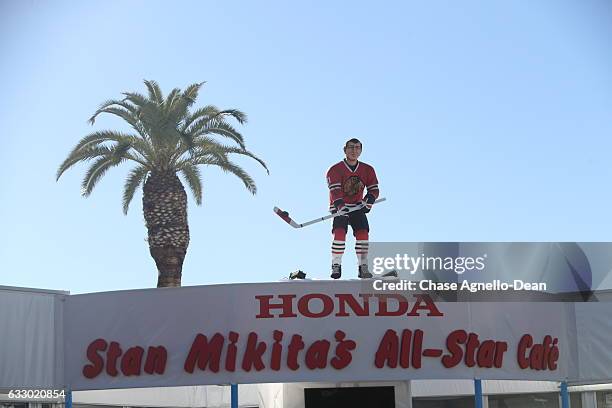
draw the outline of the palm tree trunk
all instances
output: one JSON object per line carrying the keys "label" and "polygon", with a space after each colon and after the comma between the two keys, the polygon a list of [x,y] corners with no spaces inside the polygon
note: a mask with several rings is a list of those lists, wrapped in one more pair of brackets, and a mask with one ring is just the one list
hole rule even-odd
{"label": "palm tree trunk", "polygon": [[153,171],[147,179],[143,188],[143,211],[148,232],[148,241],[151,255],[155,260],[158,271],[158,280],[157,287],[170,287],[181,286],[182,267],[189,242],[189,230],[187,218],[187,198],[185,190],[177,175],[173,172],[157,172]]}

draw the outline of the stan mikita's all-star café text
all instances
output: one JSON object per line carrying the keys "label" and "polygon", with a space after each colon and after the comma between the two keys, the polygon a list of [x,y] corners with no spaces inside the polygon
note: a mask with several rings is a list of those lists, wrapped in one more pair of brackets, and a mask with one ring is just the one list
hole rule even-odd
{"label": "stan mikita's all-star caf\u00e9 text", "polygon": [[[210,375],[217,373],[313,370],[345,370],[356,358],[369,360],[374,369],[420,370],[425,361],[433,360],[445,368],[472,367],[499,369],[511,363],[523,370],[557,370],[561,344],[558,338],[547,334],[540,334],[537,338],[527,332],[515,337],[516,345],[503,338],[486,338],[475,332],[460,328],[447,332],[443,347],[433,347],[427,331],[413,328],[381,330],[371,336],[378,336],[377,347],[362,350],[359,343],[353,339],[349,330],[334,330],[314,340],[305,341],[301,333],[282,330],[287,319],[322,319],[332,316],[336,318],[389,318],[406,319],[406,326],[418,319],[435,319],[445,316],[428,294],[401,295],[396,293],[388,294],[313,293],[298,295],[289,293],[255,295],[254,318],[278,322],[278,327],[274,330],[242,332],[237,331],[217,332],[195,331],[186,350],[172,350],[182,362],[181,370],[191,375]],[[149,345],[123,344],[110,338],[96,338],[87,347],[81,374],[88,379],[100,377],[165,376],[168,370],[169,351],[163,344]]]}

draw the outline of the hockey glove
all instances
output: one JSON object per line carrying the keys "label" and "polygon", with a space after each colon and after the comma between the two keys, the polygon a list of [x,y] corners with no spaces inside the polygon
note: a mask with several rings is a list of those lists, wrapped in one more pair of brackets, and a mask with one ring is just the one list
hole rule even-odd
{"label": "hockey glove", "polygon": [[344,200],[340,198],[340,199],[335,200],[334,203],[333,203],[336,208],[336,212],[343,216],[346,215],[348,215],[349,210],[347,206],[345,205]]}
{"label": "hockey glove", "polygon": [[369,193],[363,198],[362,202],[364,206],[362,211],[366,214],[370,212],[372,208],[375,201],[375,197]]}

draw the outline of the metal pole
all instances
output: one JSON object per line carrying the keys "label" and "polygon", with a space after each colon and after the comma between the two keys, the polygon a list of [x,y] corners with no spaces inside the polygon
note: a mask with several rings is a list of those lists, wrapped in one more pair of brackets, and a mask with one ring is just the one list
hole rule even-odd
{"label": "metal pole", "polygon": [[[475,408],[483,408],[483,401],[482,384],[480,379],[474,379],[475,395]],[[561,407],[564,408],[569,408],[567,407]]]}
{"label": "metal pole", "polygon": [[560,389],[561,397],[561,408],[570,408],[569,395],[567,383],[568,382],[564,381],[562,382],[561,383]]}
{"label": "metal pole", "polygon": [[66,390],[65,399],[65,408],[72,408],[72,393],[71,388],[69,388]]}
{"label": "metal pole", "polygon": [[231,389],[231,408],[238,408],[238,385],[236,384],[232,384],[230,385]]}

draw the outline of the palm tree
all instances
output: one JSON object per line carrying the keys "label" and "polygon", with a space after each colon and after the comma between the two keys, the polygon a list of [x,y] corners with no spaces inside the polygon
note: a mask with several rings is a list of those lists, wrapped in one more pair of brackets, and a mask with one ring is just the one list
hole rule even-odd
{"label": "palm tree", "polygon": [[[143,211],[147,229],[150,253],[156,263],[158,271],[158,287],[180,286],[183,263],[189,242],[189,230],[187,218],[187,196],[178,174],[182,176],[191,190],[198,206],[202,203],[202,187],[200,165],[215,166],[240,178],[249,192],[256,194],[256,183],[243,169],[230,160],[230,155],[241,155],[253,158],[269,172],[265,163],[246,149],[243,137],[227,120],[234,119],[241,124],[246,123],[246,114],[236,109],[221,110],[211,105],[190,111],[204,82],[188,86],[184,91],[175,88],[164,98],[158,84],[154,81],[144,81],[148,91],[148,97],[138,93],[123,93],[124,99],[105,101],[89,120],[92,126],[100,113],[108,113],[119,117],[129,124],[136,133],[126,133],[108,130],[94,132],[80,140],[57,171],[57,181],[67,169],[80,162],[92,162],[82,182],[81,195],[88,197],[98,182],[109,169],[130,160],[137,165],[130,172],[125,182],[123,196],[123,213],[127,214],[130,203],[139,185],[143,186]],[[210,136],[218,136],[232,140],[232,145],[222,144]]]}

